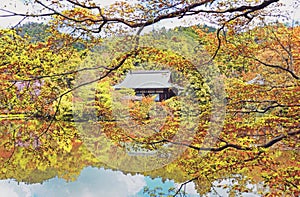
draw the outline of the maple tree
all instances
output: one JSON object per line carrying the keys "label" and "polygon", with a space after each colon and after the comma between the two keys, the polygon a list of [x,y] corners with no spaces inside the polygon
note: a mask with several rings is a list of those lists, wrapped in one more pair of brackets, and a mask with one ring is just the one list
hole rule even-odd
{"label": "maple tree", "polygon": [[[299,40],[298,36],[299,27],[289,27],[279,24],[270,24],[272,25],[245,30],[247,31],[236,32],[234,28],[228,30],[223,37],[218,38],[223,40],[218,54],[214,60],[226,77],[225,82],[226,83],[227,103],[226,117],[223,130],[219,136],[220,146],[211,150],[214,152],[222,151],[220,157],[226,156],[219,161],[214,161],[212,165],[216,166],[218,173],[226,168],[225,172],[232,170],[236,172],[240,170],[245,172],[246,176],[252,177],[253,172],[248,169],[253,169],[261,175],[261,180],[267,183],[272,195],[298,195],[299,187],[298,189],[299,181],[298,177],[299,171],[299,160],[293,155],[298,155],[299,151],[299,71],[298,46]],[[195,29],[201,36],[204,42],[209,42],[207,48],[213,55],[215,51],[211,46],[219,47],[218,40],[207,33],[205,37],[202,30]],[[289,162],[281,162],[284,155]],[[243,162],[240,163],[239,155],[243,155]],[[296,178],[290,179],[289,174],[294,174]],[[235,149],[238,151],[230,151],[225,149]],[[196,151],[202,148],[195,147]],[[236,188],[241,187],[237,183]]]}
{"label": "maple tree", "polygon": [[[131,172],[140,171],[147,175],[171,178],[183,185],[193,181],[200,195],[210,191],[215,181],[230,180],[233,184],[220,186],[229,187],[231,194],[239,194],[252,190],[246,187],[248,183],[259,184],[266,188],[259,192],[264,195],[299,195],[299,115],[299,78],[300,74],[299,61],[299,26],[291,27],[276,23],[272,24],[265,23],[255,26],[251,22],[269,15],[266,9],[279,4],[277,0],[251,1],[216,1],[212,0],[194,1],[137,1],[137,3],[117,2],[106,8],[99,6],[92,1],[43,1],[35,0],[34,2],[48,12],[24,13],[15,13],[8,10],[2,17],[8,17],[17,15],[25,17],[52,17],[49,37],[34,42],[22,37],[12,30],[0,30],[1,58],[1,118],[1,174],[2,178],[30,179],[31,173],[51,172],[67,179],[74,179],[83,167],[90,165],[95,166],[102,162],[113,168]],[[185,97],[176,97],[156,104],[151,97],[145,98],[140,102],[122,101],[123,95],[133,95],[132,91],[117,92],[112,97],[113,85],[119,83],[127,70],[142,69],[170,69],[177,74],[177,83],[185,87]],[[185,18],[191,15],[200,18],[206,17],[210,22],[221,26],[212,32],[198,26],[184,30],[177,28],[173,32],[159,31],[141,35],[144,28],[167,19]],[[148,151],[156,157],[135,156],[134,163],[128,153],[134,153],[141,150]],[[150,119],[153,107],[158,111],[165,111],[163,119],[159,116]],[[78,50],[73,46],[78,40],[86,45],[85,50]],[[169,194],[175,196],[181,192],[181,186],[178,190],[171,189]],[[219,126],[211,119],[220,117],[222,122]],[[62,33],[57,30],[71,30],[71,33]],[[105,39],[101,33],[112,36]],[[145,192],[156,193],[145,188]],[[223,131],[217,132],[221,125]],[[69,165],[63,165],[67,159]],[[24,168],[30,170],[24,174]],[[153,128],[160,130],[156,133]]]}

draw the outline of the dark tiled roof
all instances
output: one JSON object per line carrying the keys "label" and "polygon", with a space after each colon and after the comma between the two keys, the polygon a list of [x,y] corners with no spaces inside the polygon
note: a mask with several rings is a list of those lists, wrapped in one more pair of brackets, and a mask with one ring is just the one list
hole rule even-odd
{"label": "dark tiled roof", "polygon": [[115,86],[114,85],[115,89],[126,88],[138,89],[136,88],[144,89],[165,88],[171,88],[175,86],[175,85],[171,83],[171,72],[168,70],[162,70],[158,71],[150,70],[144,70],[142,71],[132,71],[128,72],[125,79],[119,84]]}

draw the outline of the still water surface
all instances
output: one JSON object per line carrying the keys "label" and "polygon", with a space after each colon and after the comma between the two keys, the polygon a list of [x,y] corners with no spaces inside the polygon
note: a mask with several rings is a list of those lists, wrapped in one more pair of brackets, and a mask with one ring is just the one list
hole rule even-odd
{"label": "still water surface", "polygon": [[[143,193],[144,187],[146,186],[152,189],[158,186],[162,187],[164,192],[167,192],[170,187],[178,187],[180,185],[171,180],[163,182],[161,178],[157,178],[153,179],[139,174],[137,175],[126,175],[119,171],[105,170],[107,169],[100,168],[86,167],[81,173],[75,182],[68,182],[63,179],[55,178],[49,180],[42,183],[31,184],[19,183],[13,180],[4,180],[0,181],[0,196],[3,197],[109,197],[145,197],[149,196]],[[188,194],[188,197],[194,197],[199,196],[196,191],[194,183],[190,183],[186,185],[185,190]],[[228,196],[226,190],[214,187],[215,191],[205,195],[211,197],[218,196]],[[248,194],[244,193],[243,196],[250,197],[259,196],[254,194]]]}

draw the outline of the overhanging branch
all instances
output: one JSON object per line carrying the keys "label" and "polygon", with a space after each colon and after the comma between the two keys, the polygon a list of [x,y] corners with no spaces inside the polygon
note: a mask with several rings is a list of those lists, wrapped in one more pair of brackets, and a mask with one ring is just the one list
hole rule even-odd
{"label": "overhanging branch", "polygon": [[100,23],[98,24],[116,23],[120,23],[132,28],[145,27],[166,19],[178,18],[179,17],[181,18],[188,15],[196,15],[200,13],[217,14],[236,13],[240,13],[235,17],[245,16],[243,17],[249,18],[249,14],[256,11],[261,10],[269,6],[274,3],[278,2],[280,0],[266,0],[261,3],[257,5],[250,6],[240,6],[233,8],[223,9],[225,10],[211,9],[207,10],[203,9],[195,10],[214,1],[209,0],[193,3],[186,5],[179,9],[172,11],[172,6],[169,7],[170,12],[168,13],[162,14],[150,19],[146,19],[142,22],[140,17],[138,23],[135,18],[128,19],[119,17],[109,17],[104,15],[101,10],[100,6],[90,6],[83,4],[70,0],[65,0],[69,3],[75,6],[80,7],[87,10],[98,9],[99,13],[99,18],[95,19],[86,17],[82,19],[76,18],[76,16],[72,17],[66,15],[54,8],[49,6],[42,2],[38,0],[34,1],[50,12],[48,13],[35,14],[19,13],[14,12],[7,10],[1,10],[9,13],[6,15],[2,15],[2,17],[18,16],[29,17],[41,17],[58,15],[70,21],[78,23],[83,23],[89,21],[95,24]]}
{"label": "overhanging branch", "polygon": [[225,144],[225,145],[218,147],[200,147],[190,144],[183,143],[181,142],[177,142],[166,139],[160,140],[161,141],[147,142],[143,142],[136,140],[134,141],[137,143],[151,145],[153,145],[165,143],[169,143],[174,145],[183,146],[199,151],[204,151],[219,152],[229,148],[231,148],[242,151],[257,151],[262,152],[258,149],[263,148],[269,148],[276,144],[277,143],[289,137],[295,136],[300,134],[300,130],[297,131],[289,132],[285,134],[281,134],[281,135],[275,137],[268,142],[264,144],[260,145],[252,146],[246,147],[248,146],[243,146],[236,144],[229,143],[223,140],[219,140],[226,143]]}

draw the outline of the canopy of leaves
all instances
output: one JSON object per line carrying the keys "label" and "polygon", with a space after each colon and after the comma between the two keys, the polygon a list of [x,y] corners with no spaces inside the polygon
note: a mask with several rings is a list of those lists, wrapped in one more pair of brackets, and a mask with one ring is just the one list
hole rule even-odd
{"label": "canopy of leaves", "polygon": [[[182,194],[182,187],[191,181],[195,182],[198,194],[205,194],[217,185],[212,183],[220,182],[220,187],[227,187],[232,195],[240,195],[244,192],[250,192],[249,183],[263,186],[257,193],[267,196],[290,195],[298,196],[300,189],[299,145],[300,93],[299,80],[300,74],[299,57],[300,39],[298,26],[287,27],[279,23],[261,23],[254,25],[260,17],[264,17],[268,12],[264,9],[274,5],[279,5],[277,0],[251,1],[140,1],[136,3],[117,2],[105,9],[91,1],[34,1],[49,13],[25,14],[8,12],[6,16],[21,15],[25,17],[52,16],[50,33],[39,36],[33,32],[44,32],[45,25],[26,24],[21,32],[5,29],[0,30],[0,87],[1,91],[0,100],[0,159],[2,179],[12,178],[27,182],[39,182],[57,175],[68,180],[74,180],[85,166],[103,166],[122,170],[126,173],[138,171],[146,175],[171,179],[184,184],[177,190],[170,188],[168,195]],[[154,102],[152,97],[145,97],[139,102],[121,99],[134,94],[133,90],[113,91],[113,86],[121,81],[129,70],[168,69],[173,70],[175,82],[185,88],[183,94],[159,103]],[[140,35],[143,28],[165,19],[184,18],[189,15],[200,17],[206,16],[212,22],[220,26],[216,29],[199,26],[169,30],[163,29]],[[131,153],[151,153],[155,157],[135,156],[133,163]],[[73,44],[79,41],[87,46],[77,51]],[[145,193],[156,195],[161,189],[151,190],[145,189]],[[232,180],[230,185],[221,185],[222,180]],[[219,113],[217,117],[215,112],[225,110],[227,114]],[[100,39],[103,33],[107,35],[106,39]],[[152,114],[157,111],[166,113]],[[216,132],[221,126],[222,132]]]}

